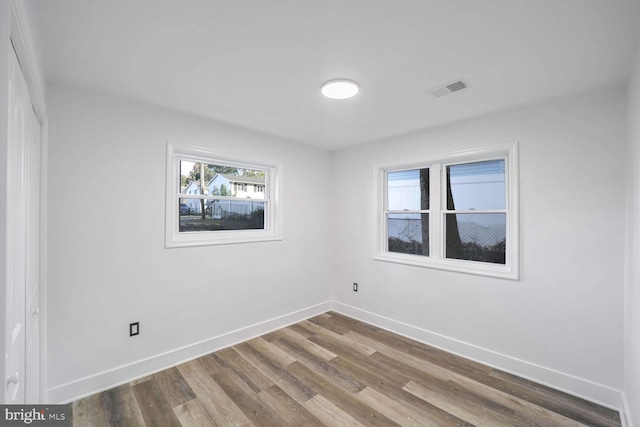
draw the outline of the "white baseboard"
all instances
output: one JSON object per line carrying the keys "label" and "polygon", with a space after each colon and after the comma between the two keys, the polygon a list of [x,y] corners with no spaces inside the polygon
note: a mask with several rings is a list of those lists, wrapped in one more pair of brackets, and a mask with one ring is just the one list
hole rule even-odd
{"label": "white baseboard", "polygon": [[332,301],[332,309],[337,312],[356,319],[441,349],[449,352],[533,381],[615,410],[619,411],[622,418],[626,418],[622,391],[600,384],[551,369],[467,343],[411,325],[335,301]]}
{"label": "white baseboard", "polygon": [[301,321],[330,310],[332,302],[329,301],[242,328],[183,347],[141,360],[50,388],[48,392],[47,401],[54,403],[69,403],[73,401],[129,382],[134,380],[219,350]]}
{"label": "white baseboard", "polygon": [[168,368],[253,338],[331,310],[458,355],[496,368],[619,411],[623,427],[633,427],[629,418],[628,402],[623,392],[603,385],[483,348],[373,313],[335,301],[328,301],[223,334],[180,348],[50,388],[48,392],[47,401],[53,403],[67,403],[129,382]]}

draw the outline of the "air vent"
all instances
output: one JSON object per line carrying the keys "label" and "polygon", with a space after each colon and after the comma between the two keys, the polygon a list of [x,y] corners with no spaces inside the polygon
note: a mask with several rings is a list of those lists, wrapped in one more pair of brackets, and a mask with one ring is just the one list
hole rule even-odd
{"label": "air vent", "polygon": [[450,92],[454,92],[468,87],[467,86],[466,83],[460,80],[461,81],[458,81],[448,85],[446,85],[446,90],[447,88]]}
{"label": "air vent", "polygon": [[438,98],[469,87],[467,83],[461,79],[458,80],[454,81],[438,87],[428,90],[427,92],[434,97]]}

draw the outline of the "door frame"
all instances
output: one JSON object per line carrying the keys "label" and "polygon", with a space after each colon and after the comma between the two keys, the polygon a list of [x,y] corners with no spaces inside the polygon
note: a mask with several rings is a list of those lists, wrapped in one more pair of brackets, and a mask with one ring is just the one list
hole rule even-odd
{"label": "door frame", "polygon": [[[39,362],[40,366],[39,397],[39,403],[47,403],[47,327],[47,285],[47,203],[47,135],[48,123],[42,78],[38,64],[38,60],[31,35],[32,33],[26,9],[22,0],[10,0],[11,19],[10,26],[10,37],[8,49],[14,48],[29,90],[30,99],[41,129],[40,142],[40,171],[39,188],[40,192],[39,203],[40,207],[39,230],[40,239],[39,256],[39,286],[40,290],[39,343],[40,353]],[[12,262],[10,258],[5,262]]]}

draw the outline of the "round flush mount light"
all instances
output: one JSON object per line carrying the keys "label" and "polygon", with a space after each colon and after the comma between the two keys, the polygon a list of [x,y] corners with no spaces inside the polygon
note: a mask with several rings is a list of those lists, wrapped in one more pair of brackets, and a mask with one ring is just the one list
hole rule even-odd
{"label": "round flush mount light", "polygon": [[334,79],[336,80],[331,80],[324,83],[321,88],[321,92],[325,97],[333,99],[347,99],[352,97],[356,95],[359,91],[359,87],[358,83],[352,80],[346,79]]}

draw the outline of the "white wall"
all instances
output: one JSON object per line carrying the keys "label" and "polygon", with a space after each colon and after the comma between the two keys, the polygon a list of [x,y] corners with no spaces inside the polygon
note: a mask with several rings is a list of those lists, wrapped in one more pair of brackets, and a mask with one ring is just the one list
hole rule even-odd
{"label": "white wall", "polygon": [[[49,126],[48,241],[48,348],[50,400],[55,402],[68,400],[178,361],[180,357],[191,356],[244,337],[227,333],[248,327],[251,334],[290,320],[281,316],[328,302],[329,294],[329,261],[330,235],[327,231],[329,185],[318,179],[313,193],[308,191],[308,177],[326,176],[330,166],[330,153],[217,123],[51,84],[48,93]],[[283,241],[177,249],[164,249],[165,141],[209,147],[231,155],[247,156],[247,160],[267,159],[282,162],[282,189]],[[141,334],[133,338],[128,337],[129,322],[140,321]],[[317,308],[325,312],[327,305]],[[263,327],[250,329],[257,323]]]}
{"label": "white wall", "polygon": [[[333,153],[333,188],[343,188],[346,182],[353,191],[334,192],[333,206],[341,207],[334,220],[332,298],[338,302],[337,309],[461,353],[613,406],[620,406],[622,388],[624,224],[625,189],[624,162],[626,104],[624,90],[618,88],[499,114]],[[375,164],[409,160],[469,148],[518,141],[520,145],[521,281],[512,281],[382,262],[372,260],[375,244],[375,215],[373,203],[373,170]],[[352,282],[359,282],[359,292],[352,292]]]}
{"label": "white wall", "polygon": [[627,250],[625,306],[625,332],[624,371],[626,400],[628,405],[628,411],[633,420],[633,425],[640,426],[640,263],[639,259],[640,255],[640,51],[629,84],[629,143],[627,149],[627,216],[626,220],[627,230]]}

